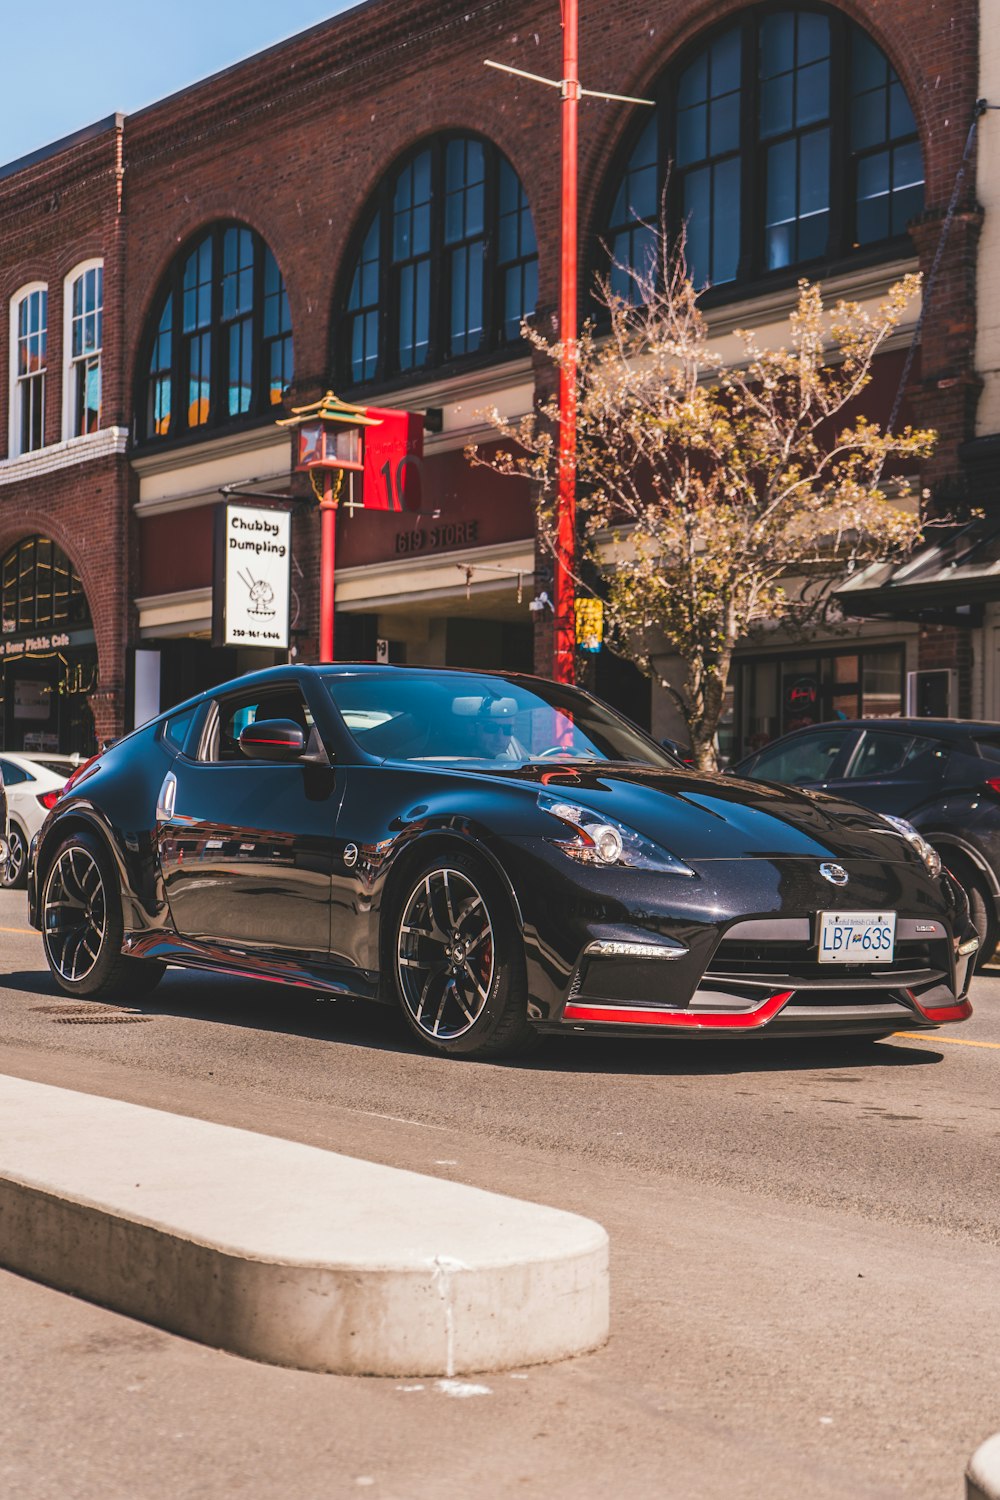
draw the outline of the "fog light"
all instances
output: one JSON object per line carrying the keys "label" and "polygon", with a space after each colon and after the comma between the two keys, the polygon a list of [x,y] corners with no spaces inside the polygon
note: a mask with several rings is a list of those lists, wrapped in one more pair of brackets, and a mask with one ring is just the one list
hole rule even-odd
{"label": "fog light", "polygon": [[960,943],[957,950],[959,956],[967,956],[974,953],[978,950],[980,945],[978,937],[971,937]]}

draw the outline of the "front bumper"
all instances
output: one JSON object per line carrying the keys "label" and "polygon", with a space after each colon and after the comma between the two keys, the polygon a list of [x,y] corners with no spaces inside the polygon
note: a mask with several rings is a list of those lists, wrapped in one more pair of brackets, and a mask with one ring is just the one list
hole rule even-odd
{"label": "front bumper", "polygon": [[[975,937],[963,892],[949,879],[933,880],[915,863],[849,865],[848,895],[820,879],[816,860],[705,861],[692,881],[625,871],[585,871],[588,883],[604,885],[603,900],[576,899],[573,953],[557,965],[556,927],[525,938],[545,946],[528,967],[535,1025],[542,1031],[672,1034],[694,1037],[883,1035],[895,1030],[930,1028],[966,1019],[972,1012],[967,993],[975,957]],[[881,909],[897,911],[896,946],[892,964],[831,964],[818,961],[818,912]]]}

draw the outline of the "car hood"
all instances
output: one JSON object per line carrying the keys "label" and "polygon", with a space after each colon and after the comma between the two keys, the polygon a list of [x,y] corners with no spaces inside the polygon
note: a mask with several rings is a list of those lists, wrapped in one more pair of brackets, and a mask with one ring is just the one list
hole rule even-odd
{"label": "car hood", "polygon": [[871,858],[909,862],[920,857],[877,815],[846,801],[788,787],[682,770],[673,771],[627,764],[554,766],[535,763],[489,774],[507,781],[532,782],[543,791],[616,819],[652,839],[685,861],[753,857]]}

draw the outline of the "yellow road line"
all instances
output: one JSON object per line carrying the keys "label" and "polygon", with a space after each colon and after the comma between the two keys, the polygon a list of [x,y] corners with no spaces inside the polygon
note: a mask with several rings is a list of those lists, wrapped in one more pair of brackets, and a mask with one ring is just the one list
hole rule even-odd
{"label": "yellow road line", "polygon": [[38,935],[34,929],[26,929],[18,927],[12,927],[0,926],[0,932],[12,933],[33,936]]}
{"label": "yellow road line", "polygon": [[964,1038],[940,1037],[933,1033],[916,1033],[896,1032],[892,1036],[927,1042],[933,1044],[960,1045],[988,1049],[1000,1050],[1000,1043],[968,1039]]}

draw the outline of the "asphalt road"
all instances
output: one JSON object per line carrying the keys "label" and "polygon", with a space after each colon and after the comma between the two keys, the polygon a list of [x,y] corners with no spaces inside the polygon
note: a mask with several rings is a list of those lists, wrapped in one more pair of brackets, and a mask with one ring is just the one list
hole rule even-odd
{"label": "asphalt road", "polygon": [[492,1500],[496,1497],[682,1497],[686,1500],[959,1498],[968,1454],[1000,1425],[1000,974],[976,980],[972,1021],[929,1037],[887,1039],[863,1057],[831,1044],[604,1043],[560,1038],[520,1066],[446,1062],[417,1053],[390,1014],[274,988],[172,971],[135,1017],[82,1025],[61,1016],[20,896],[0,893],[0,1071],[275,1134],[564,1207],[601,1220],[612,1240],[613,1339],[603,1351],[574,1361],[441,1387],[434,1381],[358,1380],[266,1368],[192,1344],[0,1271],[1,1493],[23,1500],[185,1500],[189,1497],[324,1500],[366,1492],[383,1500]]}

